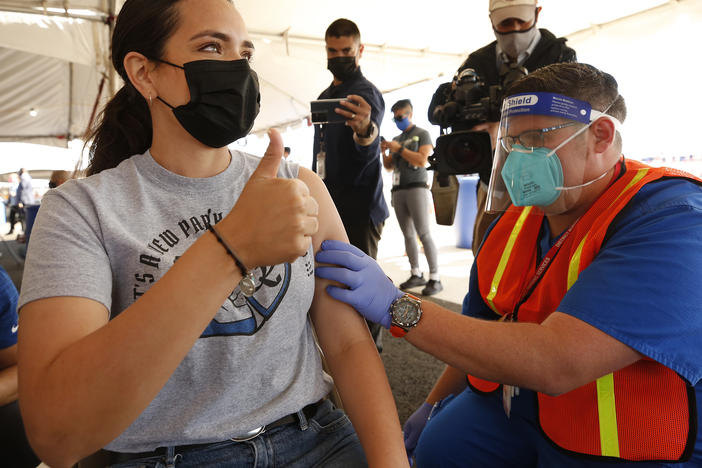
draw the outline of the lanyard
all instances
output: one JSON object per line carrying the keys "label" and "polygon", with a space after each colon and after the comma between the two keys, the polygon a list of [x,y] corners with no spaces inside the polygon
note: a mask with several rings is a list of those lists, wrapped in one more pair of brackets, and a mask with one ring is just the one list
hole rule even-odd
{"label": "lanyard", "polygon": [[[543,276],[548,267],[574,228],[580,218],[576,219],[549,250],[537,268],[535,273],[523,291],[518,302],[513,312],[504,317],[504,320],[518,321],[518,310],[521,306],[528,298],[535,288],[537,284]],[[610,183],[608,187],[615,183],[626,171],[625,161],[623,157],[619,162],[619,173]]]}
{"label": "lanyard", "polygon": [[517,321],[518,317],[518,311],[520,307],[529,297],[564,243],[571,233],[580,218],[577,218],[559,238],[556,243],[552,246],[544,257],[527,285],[524,289],[516,306],[512,313],[505,317],[505,320]]}

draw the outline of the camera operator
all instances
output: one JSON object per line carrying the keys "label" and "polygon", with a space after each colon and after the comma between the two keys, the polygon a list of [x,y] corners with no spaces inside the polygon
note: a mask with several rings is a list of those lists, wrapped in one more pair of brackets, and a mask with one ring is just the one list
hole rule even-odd
{"label": "camera operator", "polygon": [[[445,128],[450,126],[453,132],[463,130],[489,133],[492,147],[494,148],[502,96],[500,94],[491,105],[496,108],[496,112],[487,112],[479,119],[458,119],[447,122],[447,116],[435,111],[450,101],[459,77],[464,81],[468,78],[480,80],[485,88],[499,86],[503,89],[521,75],[553,63],[576,61],[576,52],[565,45],[566,38],[556,38],[549,30],[535,27],[542,7],[537,6],[537,0],[489,0],[489,14],[496,40],[470,54],[458,70],[454,82],[442,84],[435,93],[429,108],[429,121]],[[474,226],[472,248],[476,250],[483,238],[486,230],[497,215],[485,214],[485,203],[492,164],[492,152],[481,155],[484,160],[473,165],[480,178],[477,191],[478,208]]]}

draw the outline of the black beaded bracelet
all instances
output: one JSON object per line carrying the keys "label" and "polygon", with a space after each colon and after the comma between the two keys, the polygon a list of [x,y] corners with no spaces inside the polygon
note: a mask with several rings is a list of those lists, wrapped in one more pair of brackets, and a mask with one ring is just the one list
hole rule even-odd
{"label": "black beaded bracelet", "polygon": [[245,266],[240,260],[225,240],[221,236],[211,223],[208,226],[208,230],[214,234],[218,241],[226,250],[228,254],[232,257],[240,271],[243,276],[247,276],[248,270]]}
{"label": "black beaded bracelet", "polygon": [[208,225],[208,229],[215,236],[218,241],[225,249],[229,255],[234,260],[236,265],[242,274],[242,278],[239,283],[239,287],[243,295],[250,298],[254,293],[256,289],[255,279],[253,275],[240,260],[225,240],[221,236],[212,224]]}

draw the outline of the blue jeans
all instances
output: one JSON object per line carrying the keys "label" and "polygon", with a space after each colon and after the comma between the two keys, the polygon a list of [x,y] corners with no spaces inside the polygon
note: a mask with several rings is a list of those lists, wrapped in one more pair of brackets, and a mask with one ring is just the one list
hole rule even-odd
{"label": "blue jeans", "polygon": [[113,468],[157,468],[176,467],[180,468],[201,467],[261,468],[266,467],[296,467],[300,468],[317,467],[342,468],[351,467],[367,467],[367,462],[358,438],[350,421],[342,410],[335,408],[329,400],[322,403],[308,420],[301,411],[297,413],[299,421],[274,428],[249,441],[241,442],[225,441],[191,447],[181,451],[176,448],[168,447],[166,456],[137,459],[112,465]]}
{"label": "blue jeans", "polygon": [[35,468],[40,462],[39,458],[35,455],[26,437],[23,423],[17,401],[15,401],[0,407],[0,465],[5,467],[24,468]]}

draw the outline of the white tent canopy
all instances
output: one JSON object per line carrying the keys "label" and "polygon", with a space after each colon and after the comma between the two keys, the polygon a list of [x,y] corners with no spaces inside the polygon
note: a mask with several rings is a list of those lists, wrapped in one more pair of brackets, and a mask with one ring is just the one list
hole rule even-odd
{"label": "white tent canopy", "polygon": [[[300,123],[309,113],[308,102],[330,83],[331,76],[326,69],[323,35],[329,23],[338,17],[346,17],[358,23],[366,47],[361,64],[365,74],[384,92],[443,75],[447,81],[468,52],[494,39],[487,16],[487,0],[460,3],[453,0],[386,2],[362,0],[350,3],[330,2],[326,0],[236,0],[236,5],[246,22],[257,49],[254,66],[261,80],[262,108],[253,132],[260,132],[272,126],[285,126]],[[103,78],[109,76],[109,19],[123,0],[0,0],[0,141],[31,141],[65,146],[68,139],[82,136],[90,120]],[[627,61],[641,39],[650,35],[665,24],[687,17],[700,21],[702,0],[595,0],[571,2],[541,0],[542,12],[538,23],[556,34],[568,36],[580,59],[608,68],[597,61],[598,51],[621,48],[621,61]],[[629,64],[631,69],[648,67],[646,61]],[[107,85],[103,87],[101,104],[111,91]],[[648,54],[648,61],[662,59],[656,54]],[[678,42],[671,47],[686,47]]]}
{"label": "white tent canopy", "polygon": [[[63,146],[73,137],[82,136],[92,113],[102,78],[107,67],[109,32],[104,23],[76,18],[6,11],[0,13],[0,94],[3,98],[0,107],[0,141],[25,141]],[[9,5],[17,2],[1,2],[0,10],[7,9],[20,10]]]}

